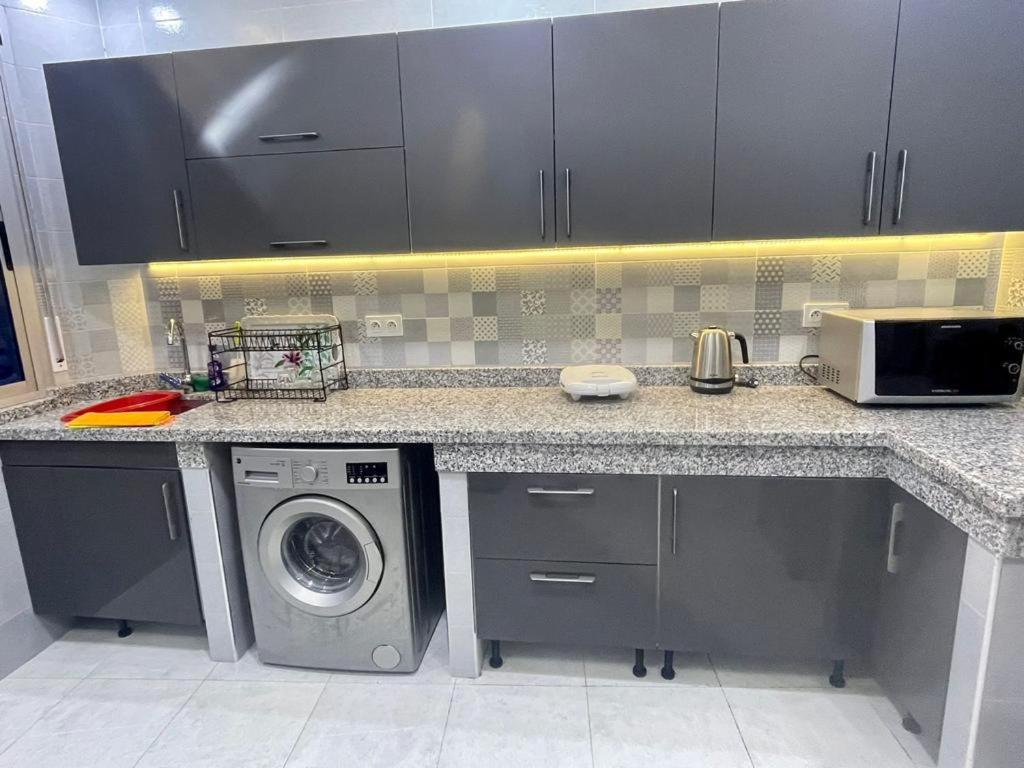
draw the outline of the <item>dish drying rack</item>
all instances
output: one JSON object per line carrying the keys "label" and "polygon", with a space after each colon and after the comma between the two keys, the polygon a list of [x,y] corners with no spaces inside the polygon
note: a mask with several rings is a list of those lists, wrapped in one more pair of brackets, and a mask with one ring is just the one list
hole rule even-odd
{"label": "dish drying rack", "polygon": [[211,360],[221,363],[226,385],[213,389],[217,402],[229,402],[240,399],[275,399],[325,401],[330,392],[349,388],[340,324],[312,327],[242,329],[237,326],[209,332],[209,348]]}

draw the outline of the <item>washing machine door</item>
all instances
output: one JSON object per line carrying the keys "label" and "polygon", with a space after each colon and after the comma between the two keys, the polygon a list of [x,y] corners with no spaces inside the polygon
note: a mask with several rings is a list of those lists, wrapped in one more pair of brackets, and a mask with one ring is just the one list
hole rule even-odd
{"label": "washing machine door", "polygon": [[279,596],[294,606],[310,614],[327,617],[345,615],[362,607],[375,592],[382,578],[383,558],[376,535],[367,521],[352,507],[336,499],[312,495],[289,499],[273,509],[264,521],[259,534],[258,547],[260,563],[264,574]]}

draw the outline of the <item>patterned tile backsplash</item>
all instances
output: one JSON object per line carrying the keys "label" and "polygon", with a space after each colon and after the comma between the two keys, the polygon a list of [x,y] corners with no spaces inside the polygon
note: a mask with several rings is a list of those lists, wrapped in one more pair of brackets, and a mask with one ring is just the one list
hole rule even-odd
{"label": "patterned tile backsplash", "polygon": [[[859,253],[782,253],[778,243],[750,255],[584,263],[425,267],[344,271],[344,261],[315,262],[289,273],[277,262],[272,273],[198,274],[190,267],[135,268],[135,275],[59,284],[58,291],[72,372],[77,379],[181,366],[178,351],[167,346],[162,326],[172,317],[183,320],[195,366],[206,359],[206,334],[246,315],[333,313],[342,323],[350,367],[505,365],[561,365],[578,362],[665,364],[690,360],[690,332],[706,325],[721,325],[748,336],[755,362],[791,362],[816,349],[816,333],[801,327],[802,305],[809,300],[846,300],[854,307],[933,306],[996,306],[997,298],[1024,305],[1024,272],[999,290],[1004,235],[970,243],[985,248]],[[364,317],[376,313],[402,313],[406,330],[402,338],[367,338]]]}

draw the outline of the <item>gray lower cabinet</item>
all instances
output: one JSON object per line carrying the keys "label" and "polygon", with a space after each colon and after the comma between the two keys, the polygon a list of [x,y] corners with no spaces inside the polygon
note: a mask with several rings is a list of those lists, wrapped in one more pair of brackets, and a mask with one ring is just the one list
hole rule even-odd
{"label": "gray lower cabinet", "polygon": [[485,639],[620,646],[642,648],[651,647],[655,634],[657,566],[475,558],[474,563],[474,584],[478,596],[476,622],[478,635]]}
{"label": "gray lower cabinet", "polygon": [[142,445],[95,443],[9,443],[2,446],[3,473],[34,611],[41,614],[137,620],[194,625],[202,621],[182,488],[173,445],[150,444]]}
{"label": "gray lower cabinet", "polygon": [[409,245],[403,155],[402,149],[372,149],[343,151],[189,160],[188,169],[195,207],[198,248],[204,258],[246,257],[295,254],[342,254],[408,251]]}
{"label": "gray lower cabinet", "polygon": [[[788,237],[869,235],[878,233],[899,0],[748,0],[721,5],[714,223],[715,240]],[[946,85],[935,83],[919,95],[941,104],[935,93]],[[949,67],[960,66],[964,56],[950,58]],[[984,16],[964,3],[964,14]],[[923,11],[931,0],[919,0]],[[961,112],[948,104],[943,110]]]}
{"label": "gray lower cabinet", "polygon": [[889,531],[891,556],[883,573],[877,630],[872,653],[876,679],[903,715],[915,721],[920,729],[919,739],[935,760],[938,755],[956,626],[967,541],[967,535],[910,495],[898,489],[893,489],[893,503]]}
{"label": "gray lower cabinet", "polygon": [[87,265],[144,262],[189,258],[194,255],[189,194],[171,55],[158,55],[44,65],[45,74],[79,264]]}
{"label": "gray lower cabinet", "polygon": [[552,246],[555,240],[553,159],[552,52],[550,19],[518,23],[400,33],[399,38],[412,248],[417,251]]}
{"label": "gray lower cabinet", "polygon": [[486,639],[650,647],[655,640],[657,585],[657,476],[487,473],[468,475],[470,526],[473,543],[477,633]]}
{"label": "gray lower cabinet", "polygon": [[278,44],[235,47],[183,52],[173,54],[187,158],[194,158],[396,146],[403,145],[397,47],[395,35],[376,35]]}
{"label": "gray lower cabinet", "polygon": [[659,644],[666,649],[761,656],[827,659],[866,658],[870,647],[881,577],[884,570],[889,481],[861,479],[724,477],[679,476],[662,478]]}
{"label": "gray lower cabinet", "polygon": [[1024,119],[1024,61],[1020,52],[1024,31],[1024,4],[1016,0],[993,0],[979,4],[954,0],[902,0],[892,99],[888,153],[885,175],[885,206],[882,228],[887,233],[1006,231],[1024,228],[1024,141],[1020,140]]}
{"label": "gray lower cabinet", "polygon": [[657,243],[710,239],[714,180],[718,10],[714,4],[624,13],[558,18],[553,21],[555,130],[558,242],[562,245]]}

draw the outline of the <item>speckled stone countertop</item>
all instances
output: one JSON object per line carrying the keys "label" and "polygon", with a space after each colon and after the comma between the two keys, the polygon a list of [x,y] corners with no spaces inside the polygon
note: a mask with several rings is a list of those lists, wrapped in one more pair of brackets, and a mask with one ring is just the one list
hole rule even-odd
{"label": "speckled stone countertop", "polygon": [[815,386],[765,386],[755,390],[738,388],[728,396],[700,396],[683,387],[646,386],[631,399],[573,402],[555,387],[390,388],[350,390],[333,394],[326,403],[240,401],[228,404],[210,404],[182,414],[166,427],[143,429],[66,430],[58,419],[66,405],[0,425],[0,440],[99,440],[172,441],[184,448],[207,442],[258,443],[434,443],[438,469],[449,471],[566,471],[819,476],[889,477],[1000,555],[1024,556],[1024,408],[1005,406],[946,408],[862,407]]}

